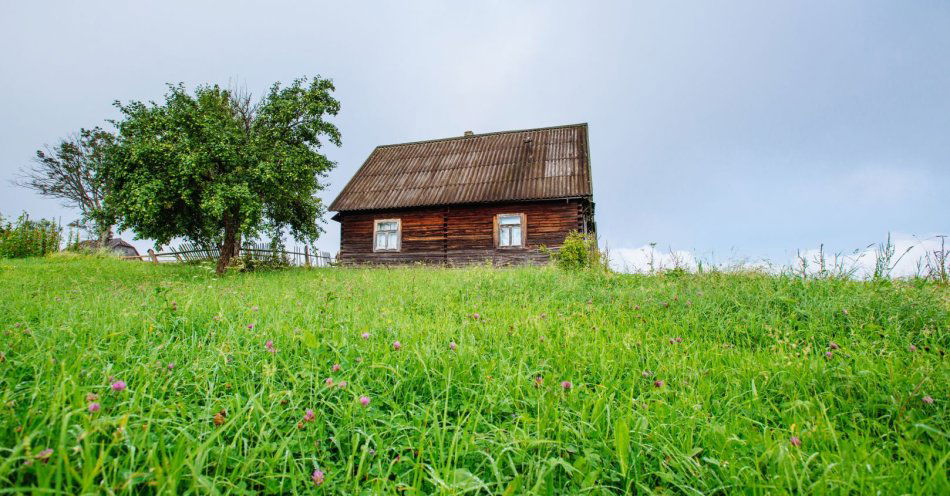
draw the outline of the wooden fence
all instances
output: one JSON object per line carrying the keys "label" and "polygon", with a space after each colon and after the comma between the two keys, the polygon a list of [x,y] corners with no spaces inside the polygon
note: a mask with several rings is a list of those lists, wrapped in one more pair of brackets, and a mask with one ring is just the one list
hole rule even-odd
{"label": "wooden fence", "polygon": [[[239,250],[238,257],[248,257],[257,262],[279,262],[289,265],[307,267],[329,267],[335,264],[329,252],[311,252],[309,246],[297,247],[293,250],[283,249],[275,249],[265,243],[245,243]],[[146,255],[121,257],[125,259],[137,259],[149,261],[155,263],[216,261],[220,255],[220,247],[212,246],[204,246],[188,243],[184,243],[168,251],[157,253],[150,249]]]}

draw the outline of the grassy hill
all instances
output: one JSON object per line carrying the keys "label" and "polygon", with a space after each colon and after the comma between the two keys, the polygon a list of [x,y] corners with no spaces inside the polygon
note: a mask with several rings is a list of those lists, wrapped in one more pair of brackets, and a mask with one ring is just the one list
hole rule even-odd
{"label": "grassy hill", "polygon": [[[950,343],[950,289],[927,283],[869,283],[724,273],[656,276],[571,274],[551,269],[304,269],[214,277],[208,268],[61,256],[0,263],[0,395],[0,493],[43,488],[68,494],[109,492],[332,493],[340,494],[493,493],[885,493],[947,494],[950,450],[950,370],[945,353]],[[322,485],[312,480],[315,470],[322,472]]]}

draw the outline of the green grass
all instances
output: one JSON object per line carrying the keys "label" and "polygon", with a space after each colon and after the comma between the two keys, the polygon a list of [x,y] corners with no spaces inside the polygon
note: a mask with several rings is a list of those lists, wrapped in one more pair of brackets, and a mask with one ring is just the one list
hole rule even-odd
{"label": "green grass", "polygon": [[[77,493],[305,493],[352,494],[567,493],[948,494],[950,371],[944,354],[950,343],[950,289],[924,282],[871,283],[723,273],[669,276],[609,276],[567,273],[551,269],[302,269],[215,277],[205,268],[61,256],[0,263],[0,384],[0,492]],[[327,474],[320,488],[309,479],[316,467]],[[98,394],[101,411],[89,413],[89,393]],[[129,384],[124,392],[111,391],[110,376]],[[325,387],[325,378],[348,382],[346,389]],[[308,407],[317,417],[298,427]],[[358,404],[361,394],[372,398],[368,408]],[[46,448],[54,451],[46,462],[37,457]],[[841,348],[824,357],[832,340]],[[264,347],[272,339],[276,354]]]}

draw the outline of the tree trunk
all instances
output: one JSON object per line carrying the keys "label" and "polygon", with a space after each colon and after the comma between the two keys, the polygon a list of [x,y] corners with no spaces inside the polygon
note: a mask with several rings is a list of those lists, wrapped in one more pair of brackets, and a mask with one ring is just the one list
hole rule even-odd
{"label": "tree trunk", "polygon": [[106,244],[113,236],[113,232],[111,224],[110,226],[105,226],[104,228],[100,228],[99,237],[98,243],[100,248],[104,249],[106,248]]}
{"label": "tree trunk", "polygon": [[236,257],[240,255],[240,247],[242,239],[242,235],[241,235],[240,231],[237,231],[234,238],[233,242],[232,251],[232,257]]}
{"label": "tree trunk", "polygon": [[240,234],[238,231],[238,224],[236,216],[229,213],[225,215],[224,224],[224,239],[220,249],[220,255],[215,272],[219,275],[224,274],[232,258],[237,255],[240,243]]}

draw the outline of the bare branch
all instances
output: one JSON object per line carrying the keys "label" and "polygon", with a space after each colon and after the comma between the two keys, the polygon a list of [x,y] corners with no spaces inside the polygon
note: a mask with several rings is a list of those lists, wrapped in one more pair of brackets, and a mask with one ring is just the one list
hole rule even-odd
{"label": "bare branch", "polygon": [[18,177],[11,181],[14,185],[30,189],[43,196],[60,200],[64,206],[78,209],[84,219],[88,219],[98,210],[102,208],[102,202],[105,192],[105,186],[98,173],[105,159],[105,149],[115,140],[111,134],[97,127],[90,130],[81,129],[79,133],[73,134],[62,140],[54,147],[47,145],[42,149],[37,151],[31,166],[22,168]]}

